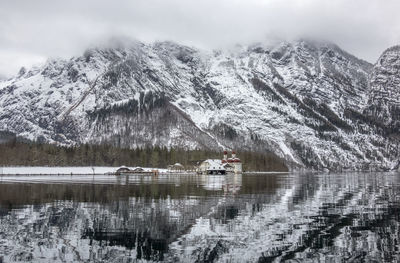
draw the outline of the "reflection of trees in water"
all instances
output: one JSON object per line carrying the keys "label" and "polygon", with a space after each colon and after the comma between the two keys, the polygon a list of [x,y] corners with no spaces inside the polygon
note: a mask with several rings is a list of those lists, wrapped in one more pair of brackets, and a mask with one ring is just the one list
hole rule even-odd
{"label": "reflection of trees in water", "polygon": [[[130,185],[123,176],[120,183],[111,185],[19,184],[0,184],[0,241],[7,239],[10,243],[6,245],[0,243],[0,257],[6,253],[16,259],[36,259],[41,255],[39,251],[57,252],[58,257],[66,259],[72,257],[74,261],[123,259],[168,260],[215,261],[229,259],[240,261],[244,257],[261,262],[287,260],[298,258],[325,261],[335,255],[337,260],[380,261],[397,261],[400,241],[400,183],[397,177],[379,174],[328,175],[284,175],[221,177],[166,178],[163,183],[151,181],[137,185]],[[194,251],[184,258],[179,250],[193,247]]]}
{"label": "reflection of trees in water", "polygon": [[52,203],[40,205],[30,205],[11,211],[6,215],[0,218],[0,232],[4,233],[1,238],[7,237],[9,242],[8,249],[15,251],[10,254],[21,254],[28,253],[24,258],[33,258],[40,255],[38,251],[32,254],[30,251],[39,246],[41,250],[54,251],[59,245],[61,250],[56,254],[75,254],[82,258],[85,253],[82,248],[71,245],[78,239],[88,240],[87,246],[91,246],[91,258],[100,259],[111,254],[118,256],[124,255],[124,252],[113,252],[113,246],[121,246],[126,250],[134,250],[133,258],[162,260],[170,242],[187,229],[203,213],[207,213],[210,207],[214,204],[215,198],[209,198],[201,200],[178,200],[164,199],[154,200],[136,199],[117,201],[110,204],[73,203],[68,201],[56,201]]}
{"label": "reflection of trees in water", "polygon": [[[399,261],[399,253],[400,199],[398,195],[400,188],[399,179],[386,174],[348,174],[336,175],[328,174],[323,176],[315,175],[303,177],[294,177],[292,192],[283,203],[278,199],[271,198],[268,202],[253,204],[252,209],[240,207],[240,200],[233,206],[227,206],[212,217],[206,225],[203,221],[203,226],[209,225],[210,231],[204,230],[204,243],[195,232],[182,238],[190,246],[192,241],[198,244],[190,260],[206,261],[210,259],[224,261],[242,262],[246,260],[264,262],[298,259],[304,259],[318,261],[346,261],[350,260],[367,261]],[[239,215],[230,220],[231,211],[235,212],[239,206]],[[178,258],[183,261],[189,259],[182,254]],[[176,245],[175,253],[179,253],[179,246]]]}
{"label": "reflection of trees in water", "polygon": [[[165,184],[155,183],[151,181],[137,185],[129,185],[129,178],[119,177],[120,183],[111,185],[81,184],[0,184],[0,200],[1,222],[9,228],[7,232],[11,235],[10,229],[17,229],[20,235],[30,236],[29,245],[16,237],[13,242],[18,244],[16,251],[27,251],[29,247],[56,247],[55,244],[60,242],[70,249],[63,248],[61,254],[73,253],[77,260],[82,259],[80,248],[72,248],[73,239],[89,240],[87,245],[93,246],[90,252],[90,259],[107,257],[114,253],[111,247],[120,246],[135,252],[131,256],[140,259],[162,260],[164,253],[168,251],[168,245],[189,229],[194,224],[196,219],[210,213],[213,208],[220,207],[220,200],[227,197],[234,203],[234,199],[229,195],[236,195],[241,189],[241,175],[223,177],[222,184],[211,191],[207,189],[206,184],[214,183],[207,178],[197,177],[195,181],[191,178],[172,178],[173,184]],[[229,203],[226,210],[223,205],[220,209],[229,219],[237,215],[239,208]],[[24,219],[18,223],[17,218],[23,215]],[[36,256],[28,253],[25,259]],[[171,178],[167,178],[167,182],[171,182]],[[39,237],[33,233],[40,233]]]}
{"label": "reflection of trees in water", "polygon": [[[389,178],[384,174],[377,175],[371,174],[364,176],[360,174],[347,174],[338,176],[326,175],[319,179],[323,191],[332,197],[325,200],[318,207],[318,214],[311,216],[312,222],[308,224],[308,229],[302,236],[298,245],[291,248],[284,248],[269,255],[260,257],[258,261],[268,261],[276,259],[283,260],[297,259],[301,258],[311,260],[325,261],[333,259],[337,261],[353,261],[362,262],[367,261],[390,262],[399,261],[400,223],[400,199],[397,194],[400,190],[400,186],[397,178]],[[346,190],[339,195],[341,189]],[[304,189],[310,189],[306,185]],[[307,192],[302,188],[301,192]]]}
{"label": "reflection of trees in water", "polygon": [[156,260],[162,260],[170,242],[180,235],[195,222],[195,219],[208,212],[211,206],[215,205],[217,198],[197,199],[168,199],[149,200],[132,198],[130,201],[119,201],[103,206],[102,210],[93,215],[93,221],[92,226],[85,228],[84,232],[82,237],[102,242],[106,245],[120,245],[137,251],[137,258],[151,259]]}
{"label": "reflection of trees in water", "polygon": [[90,230],[85,230],[82,238],[87,238],[91,240],[90,244],[93,244],[93,241],[99,241],[99,247],[112,246],[121,246],[125,247],[129,250],[136,249],[136,258],[138,259],[155,260],[159,261],[164,259],[164,254],[167,250],[168,243],[166,239],[156,239],[152,238],[151,233],[147,231],[139,232],[141,231],[123,231],[113,232],[105,230],[92,231]]}

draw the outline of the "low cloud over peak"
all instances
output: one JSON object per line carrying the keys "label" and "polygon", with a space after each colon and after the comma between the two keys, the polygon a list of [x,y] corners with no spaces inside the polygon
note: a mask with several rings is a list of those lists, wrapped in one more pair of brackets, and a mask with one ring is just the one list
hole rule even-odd
{"label": "low cloud over peak", "polygon": [[400,17],[397,13],[400,8],[400,1],[395,0],[281,0],[127,0],[109,1],[105,0],[67,1],[39,0],[35,1],[25,0],[18,1],[6,0],[0,3],[0,74],[8,75],[15,74],[20,66],[28,66],[43,61],[48,57],[67,57],[80,54],[87,47],[114,36],[124,36],[147,42],[162,40],[170,40],[189,45],[205,48],[218,48],[237,43],[245,44],[274,38],[291,39],[303,36],[327,40],[336,43],[351,53],[373,63],[383,50],[392,45],[400,43]]}

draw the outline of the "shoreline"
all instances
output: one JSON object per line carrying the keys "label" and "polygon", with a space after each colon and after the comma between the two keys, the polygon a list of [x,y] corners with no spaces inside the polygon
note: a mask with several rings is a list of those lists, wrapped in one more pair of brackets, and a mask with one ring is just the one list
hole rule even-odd
{"label": "shoreline", "polygon": [[[54,176],[83,175],[92,175],[96,176],[103,175],[115,175],[115,171],[121,167],[105,166],[4,166],[0,168],[0,176],[20,176],[43,175]],[[143,167],[143,175],[157,170],[159,174],[189,175],[193,175],[197,173],[194,171],[170,171],[164,168],[159,168]],[[247,172],[243,172],[242,174],[281,174],[290,173],[290,171],[286,172],[278,171],[251,171]],[[139,173],[131,173],[133,174],[139,175],[142,173],[138,172]],[[137,167],[127,167],[133,169]]]}

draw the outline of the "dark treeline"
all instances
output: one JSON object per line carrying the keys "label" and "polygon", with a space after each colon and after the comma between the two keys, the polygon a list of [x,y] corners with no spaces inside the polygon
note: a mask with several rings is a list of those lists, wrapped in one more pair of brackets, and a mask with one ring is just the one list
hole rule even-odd
{"label": "dark treeline", "polygon": [[[190,169],[200,161],[211,158],[222,159],[222,153],[208,150],[198,150],[168,149],[164,147],[152,147],[132,149],[119,148],[108,145],[91,145],[87,144],[71,147],[64,147],[51,144],[45,144],[29,142],[21,142],[17,140],[13,140],[6,143],[0,144],[0,166],[7,166],[17,165],[28,166],[122,166],[120,165],[149,167],[166,168],[169,164],[180,163]],[[251,152],[239,152],[238,154],[242,161],[244,170],[251,171],[288,171],[284,162],[273,154],[269,153],[264,154]]]}

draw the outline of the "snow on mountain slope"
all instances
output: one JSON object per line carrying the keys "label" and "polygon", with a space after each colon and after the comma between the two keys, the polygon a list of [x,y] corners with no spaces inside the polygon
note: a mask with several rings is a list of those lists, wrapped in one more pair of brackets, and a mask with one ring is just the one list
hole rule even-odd
{"label": "snow on mountain slope", "polygon": [[371,77],[371,82],[369,102],[369,106],[366,112],[375,119],[382,121],[384,127],[388,128],[390,133],[398,136],[400,129],[400,46],[395,46],[388,49],[383,53],[374,67]]}
{"label": "snow on mountain slope", "polygon": [[373,66],[352,56],[333,44],[300,40],[292,43],[283,42],[273,45],[258,44],[246,47],[240,46],[225,50],[205,51],[168,42],[145,44],[139,42],[115,43],[111,46],[87,50],[82,56],[68,60],[50,60],[44,67],[23,71],[15,78],[0,83],[0,127],[27,138],[69,145],[82,142],[97,143],[105,142],[126,147],[142,147],[148,145],[156,145],[172,147],[251,150],[256,151],[272,151],[284,158],[292,168],[363,169],[385,169],[393,167],[399,155],[398,140],[382,133],[380,128],[372,125],[363,112],[369,105],[369,79]]}

